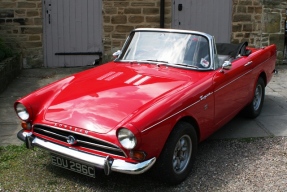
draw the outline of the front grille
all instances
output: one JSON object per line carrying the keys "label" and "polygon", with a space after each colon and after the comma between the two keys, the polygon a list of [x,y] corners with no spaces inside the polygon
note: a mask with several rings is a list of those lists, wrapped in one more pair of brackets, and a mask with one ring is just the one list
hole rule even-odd
{"label": "front grille", "polygon": [[65,130],[60,130],[55,128],[42,125],[34,125],[34,132],[43,135],[60,141],[67,142],[67,138],[72,135],[73,136],[77,139],[77,143],[73,146],[78,146],[86,148],[111,154],[119,156],[126,157],[124,152],[119,148],[116,146],[106,142],[83,135]]}

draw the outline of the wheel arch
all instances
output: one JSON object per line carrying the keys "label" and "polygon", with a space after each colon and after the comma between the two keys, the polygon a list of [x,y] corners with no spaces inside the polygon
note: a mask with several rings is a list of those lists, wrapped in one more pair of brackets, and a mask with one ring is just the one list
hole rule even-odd
{"label": "wheel arch", "polygon": [[[267,77],[265,72],[263,71],[262,71],[259,76],[258,79],[261,77],[263,80],[266,88],[267,84]],[[257,81],[256,80],[256,82],[257,82]]]}
{"label": "wheel arch", "polygon": [[[189,116],[183,116],[174,124],[161,152],[155,164],[153,169],[151,171],[154,176],[158,179],[170,184],[178,184],[187,178],[191,171],[194,163],[198,147],[198,141],[199,135],[198,126],[196,121],[193,117]],[[187,161],[188,164],[185,164],[183,169],[177,173],[174,170],[174,159],[179,156],[178,152],[175,153],[175,150],[181,150],[176,147],[179,140],[186,134],[190,135],[189,139],[192,142],[190,146],[192,148]],[[180,161],[185,161],[185,157],[180,157]],[[193,128],[189,129],[188,124],[192,125]]]}
{"label": "wheel arch", "polygon": [[175,125],[174,128],[176,125],[177,124],[181,122],[186,122],[190,124],[194,127],[195,131],[196,131],[198,143],[200,140],[200,131],[199,126],[197,122],[193,117],[189,116],[185,116],[181,118],[180,118]]}

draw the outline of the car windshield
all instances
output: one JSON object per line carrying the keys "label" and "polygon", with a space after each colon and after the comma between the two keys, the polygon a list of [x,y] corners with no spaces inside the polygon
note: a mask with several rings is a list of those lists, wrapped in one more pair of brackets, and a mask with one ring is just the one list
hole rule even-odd
{"label": "car windshield", "polygon": [[208,41],[206,37],[195,34],[174,33],[168,32],[136,31],[131,35],[131,39],[123,50],[123,52],[118,59],[118,61],[145,61],[152,62],[175,65],[187,67],[200,68],[210,68],[210,57]]}

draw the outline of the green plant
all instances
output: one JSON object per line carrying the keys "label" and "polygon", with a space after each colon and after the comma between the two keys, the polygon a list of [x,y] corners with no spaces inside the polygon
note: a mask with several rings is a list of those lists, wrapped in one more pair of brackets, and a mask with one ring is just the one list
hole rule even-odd
{"label": "green plant", "polygon": [[1,61],[9,57],[12,57],[13,56],[13,52],[11,48],[7,46],[1,38],[0,39],[0,61]]}

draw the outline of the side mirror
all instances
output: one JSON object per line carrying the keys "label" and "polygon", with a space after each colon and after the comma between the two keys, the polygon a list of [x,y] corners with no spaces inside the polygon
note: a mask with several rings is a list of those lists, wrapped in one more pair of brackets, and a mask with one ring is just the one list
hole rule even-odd
{"label": "side mirror", "polygon": [[225,70],[230,70],[232,66],[232,63],[229,61],[224,61],[223,66],[222,64],[222,68],[220,72],[223,72]]}
{"label": "side mirror", "polygon": [[122,53],[121,50],[119,50],[113,53],[113,57],[114,59],[118,58],[121,53]]}

